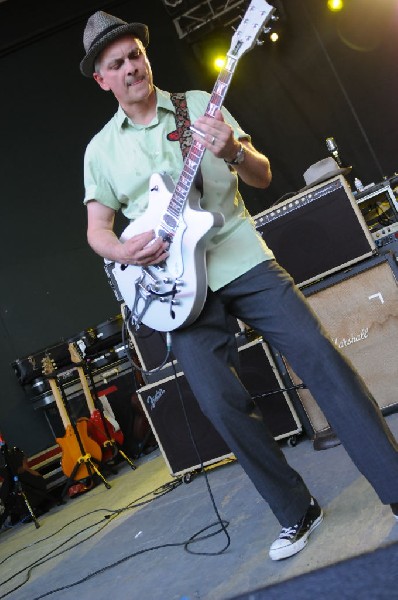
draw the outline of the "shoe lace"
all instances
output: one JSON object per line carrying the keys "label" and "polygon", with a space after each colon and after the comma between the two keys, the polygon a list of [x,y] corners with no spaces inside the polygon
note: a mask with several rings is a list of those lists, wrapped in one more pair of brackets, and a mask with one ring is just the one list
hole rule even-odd
{"label": "shoe lace", "polygon": [[300,526],[299,522],[298,524],[295,525],[290,527],[286,527],[282,528],[279,538],[292,538],[296,535],[298,530]]}

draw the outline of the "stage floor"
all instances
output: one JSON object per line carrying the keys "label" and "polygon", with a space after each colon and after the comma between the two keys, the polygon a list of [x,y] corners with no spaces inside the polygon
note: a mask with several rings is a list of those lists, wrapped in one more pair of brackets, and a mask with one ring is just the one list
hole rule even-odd
{"label": "stage floor", "polygon": [[[309,545],[295,557],[278,562],[269,560],[268,548],[280,531],[280,526],[236,461],[207,470],[207,478],[201,473],[187,483],[172,478],[161,454],[158,450],[138,460],[134,471],[125,463],[119,464],[119,473],[109,478],[110,490],[101,484],[85,494],[66,501],[39,518],[40,526],[37,530],[33,523],[20,524],[0,532],[0,597],[12,600],[33,600],[50,597],[59,600],[143,600],[227,600],[245,594],[398,542],[398,526],[389,508],[381,504],[369,484],[357,471],[341,446],[316,452],[310,440],[303,436],[295,447],[282,445],[288,460],[303,476],[313,494],[325,509],[325,521],[312,535]],[[370,581],[368,598],[387,598],[382,589],[372,590],[372,573],[367,572]],[[386,418],[394,434],[398,437],[398,414]],[[227,530],[230,542],[219,524],[212,497],[222,520],[228,523]],[[345,591],[343,579],[339,598],[355,598]],[[188,543],[192,537],[205,537],[201,542]],[[328,599],[335,598],[325,588]]]}

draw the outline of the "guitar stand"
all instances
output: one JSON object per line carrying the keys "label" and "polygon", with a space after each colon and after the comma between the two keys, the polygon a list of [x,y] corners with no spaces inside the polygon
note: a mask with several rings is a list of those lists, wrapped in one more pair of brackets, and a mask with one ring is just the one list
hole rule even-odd
{"label": "guitar stand", "polygon": [[89,361],[85,361],[82,365],[84,371],[87,372],[91,385],[94,397],[94,403],[96,407],[100,414],[104,429],[108,439],[103,443],[103,447],[106,448],[111,447],[113,451],[112,454],[112,461],[118,454],[128,463],[132,470],[136,470],[136,465],[132,461],[120,447],[118,443],[113,439],[109,431],[107,420],[104,414],[104,410],[101,402],[98,396],[95,384],[90,366]]}
{"label": "guitar stand", "polygon": [[[103,447],[106,448],[110,446],[112,447],[114,451],[113,458],[114,458],[119,454],[121,455],[124,460],[128,463],[132,470],[136,470],[137,467],[131,460],[124,452],[120,447],[116,441],[111,438],[110,438],[103,443]],[[104,420],[106,420],[105,418],[104,416]]]}
{"label": "guitar stand", "polygon": [[74,477],[82,464],[85,464],[91,480],[93,482],[94,473],[101,479],[107,489],[111,489],[111,486],[100,471],[94,461],[90,454],[85,454],[79,458],[75,466],[62,491],[61,498],[64,498],[71,484],[75,483]]}
{"label": "guitar stand", "polygon": [[[4,475],[7,479],[7,483],[2,484],[7,486],[8,496],[19,496],[23,501],[37,530],[41,526],[24,491],[18,476],[10,463],[8,447],[4,442],[1,446],[2,461],[5,471]],[[3,523],[6,517],[2,518]]]}
{"label": "guitar stand", "polygon": [[20,496],[21,496],[27,508],[31,518],[35,525],[36,530],[37,529],[41,526],[31,506],[19,480],[17,476],[14,476],[14,480],[16,488],[16,493]]}
{"label": "guitar stand", "polygon": [[[62,491],[61,498],[63,499],[70,486],[75,481],[74,477],[83,463],[86,467],[92,482],[93,482],[94,474],[98,476],[105,485],[106,489],[110,489],[111,486],[100,471],[96,463],[100,464],[91,455],[85,451],[81,438],[74,419],[72,419],[69,413],[69,418],[73,428],[81,453],[81,455],[78,459]],[[63,387],[58,380],[55,374],[52,378],[56,379],[66,411],[69,412],[67,400]]]}

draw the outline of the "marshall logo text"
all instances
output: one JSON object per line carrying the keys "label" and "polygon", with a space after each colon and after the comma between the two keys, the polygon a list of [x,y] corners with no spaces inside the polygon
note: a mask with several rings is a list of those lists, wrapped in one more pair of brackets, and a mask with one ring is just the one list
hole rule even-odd
{"label": "marshall logo text", "polygon": [[334,342],[337,347],[341,349],[351,345],[358,342],[362,341],[368,338],[369,334],[369,328],[363,328],[360,333],[359,335],[352,336],[348,338],[343,338],[340,340],[337,338],[334,339]]}

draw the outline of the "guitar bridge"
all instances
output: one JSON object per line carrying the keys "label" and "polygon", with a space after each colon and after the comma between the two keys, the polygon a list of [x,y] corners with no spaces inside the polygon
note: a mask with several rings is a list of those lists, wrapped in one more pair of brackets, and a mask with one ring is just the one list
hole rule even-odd
{"label": "guitar bridge", "polygon": [[[156,279],[151,273],[148,268],[142,268],[141,275],[135,280],[135,296],[134,303],[131,309],[131,319],[137,329],[140,326],[141,322],[152,302],[156,299],[163,303],[169,300],[170,306],[170,317],[175,320],[175,314],[173,308],[178,302],[175,297],[179,290],[177,287],[178,282],[167,278],[162,282]],[[162,283],[167,283],[172,287],[167,291],[159,291]],[[149,282],[145,281],[148,277]]]}

